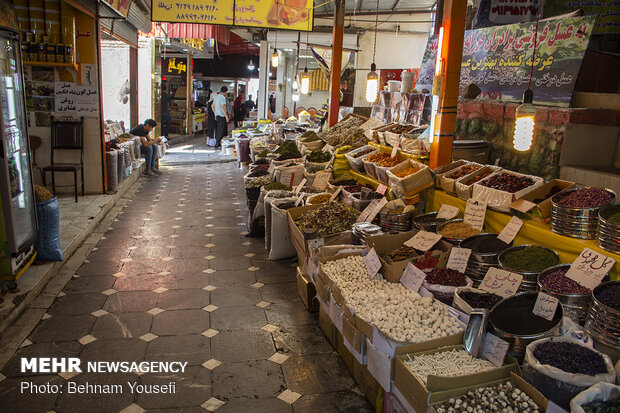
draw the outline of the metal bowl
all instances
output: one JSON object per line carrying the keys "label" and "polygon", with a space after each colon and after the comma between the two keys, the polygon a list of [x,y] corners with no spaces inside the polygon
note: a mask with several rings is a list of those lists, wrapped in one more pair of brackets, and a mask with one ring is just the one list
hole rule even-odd
{"label": "metal bowl", "polygon": [[603,343],[617,348],[620,347],[620,311],[612,308],[602,303],[596,296],[604,289],[613,285],[620,286],[620,281],[610,281],[599,285],[592,291],[592,304],[588,312],[585,328],[594,338]]}
{"label": "metal bowl", "polygon": [[578,239],[594,239],[597,235],[597,230],[599,223],[599,211],[611,205],[615,202],[616,196],[615,192],[609,189],[604,188],[604,190],[611,194],[614,198],[608,203],[600,206],[583,208],[565,207],[558,204],[558,201],[573,192],[587,187],[564,190],[551,198],[552,210],[552,223],[551,228],[552,232]]}
{"label": "metal bowl", "polygon": [[537,278],[538,290],[557,298],[558,298],[563,307],[565,315],[567,316],[577,323],[583,325],[585,322],[588,310],[591,304],[591,294],[568,294],[556,292],[543,285],[541,281],[547,274],[555,270],[564,268],[568,270],[572,264],[561,264],[546,269],[539,274]]}
{"label": "metal bowl", "polygon": [[489,233],[482,233],[467,238],[459,243],[460,248],[469,248],[473,250],[470,257],[470,261],[474,261],[492,264],[498,264],[497,259],[498,255],[504,250],[512,246],[513,242],[506,244],[506,248],[497,251],[487,252],[476,252],[471,248],[472,244],[488,239],[496,239],[499,234]]}
{"label": "metal bowl", "polygon": [[390,232],[394,231],[399,232],[404,232],[412,230],[413,211],[408,212],[399,214],[390,214],[382,212],[379,213],[379,220],[381,228],[385,232]]}
{"label": "metal bowl", "polygon": [[550,321],[533,314],[533,310],[538,294],[535,292],[522,292],[512,296],[505,298],[499,302],[492,308],[490,313],[489,322],[492,332],[510,344],[509,354],[522,363],[527,345],[536,340],[551,336],[558,335],[560,328],[563,315],[563,310],[561,305],[557,307],[554,318]]}
{"label": "metal bowl", "polygon": [[[451,219],[440,224],[436,227],[435,232],[440,233],[441,230],[450,223],[457,223],[465,221],[462,219]],[[457,246],[465,239],[462,239],[450,238],[442,235],[443,239],[452,244],[453,245]]]}
{"label": "metal bowl", "polygon": [[598,231],[597,233],[598,245],[605,250],[616,253],[620,253],[620,224],[608,220],[613,215],[620,212],[620,204],[615,204],[600,208],[598,216]]}
{"label": "metal bowl", "polygon": [[616,198],[616,194],[612,189],[602,188],[607,192],[613,195],[613,200],[606,204],[600,206],[583,208],[567,207],[562,206],[557,203],[559,200],[578,190],[593,187],[582,187],[580,188],[576,188],[568,189],[557,194],[552,197],[551,200],[552,207],[557,213],[565,216],[569,216],[580,219],[583,218],[597,218],[600,209],[614,203]]}
{"label": "metal bowl", "polygon": [[515,269],[509,267],[503,262],[506,255],[512,251],[516,251],[524,249],[527,247],[535,247],[543,249],[551,253],[555,256],[556,260],[556,266],[560,261],[559,255],[553,250],[549,248],[543,246],[532,244],[522,244],[524,245],[514,246],[509,248],[501,252],[498,257],[498,261],[501,268],[509,271],[523,275],[523,280],[530,282],[534,284],[534,290],[536,284],[538,275],[541,271],[523,271]]}
{"label": "metal bowl", "polygon": [[447,221],[444,219],[437,219],[438,210],[433,212],[427,213],[417,216],[413,220],[413,228],[418,230],[422,230],[430,232],[435,232],[439,225]]}

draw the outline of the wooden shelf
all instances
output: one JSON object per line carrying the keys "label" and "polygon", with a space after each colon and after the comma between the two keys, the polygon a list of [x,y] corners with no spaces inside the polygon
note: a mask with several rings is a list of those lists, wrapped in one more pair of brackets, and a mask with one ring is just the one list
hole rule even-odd
{"label": "wooden shelf", "polygon": [[23,63],[24,65],[39,66],[60,67],[71,67],[77,70],[78,70],[78,64],[74,63],[69,63],[47,62],[36,62],[24,61]]}

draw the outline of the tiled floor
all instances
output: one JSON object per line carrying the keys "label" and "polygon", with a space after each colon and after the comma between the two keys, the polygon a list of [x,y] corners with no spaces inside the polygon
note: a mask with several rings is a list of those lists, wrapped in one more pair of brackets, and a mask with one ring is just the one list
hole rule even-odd
{"label": "tiled floor", "polygon": [[206,135],[201,133],[190,139],[185,140],[181,143],[169,147],[164,158],[165,165],[182,165],[202,163],[230,162],[237,161],[235,157],[224,154],[221,150],[206,146]]}
{"label": "tiled floor", "polygon": [[[341,359],[327,342],[318,326],[317,314],[309,314],[296,294],[295,269],[291,262],[273,262],[266,260],[263,239],[245,238],[247,211],[240,170],[233,163],[171,167],[160,177],[148,178],[112,224],[53,302],[22,346],[0,372],[0,412],[140,412],[145,411],[172,412],[369,412],[372,408],[359,391]],[[20,357],[80,357],[83,364],[89,361],[179,361],[188,363],[185,373],[81,373],[74,376],[51,374],[36,375],[20,373]],[[20,384],[25,382],[67,385],[68,380],[80,384],[123,384],[123,394],[20,394]],[[176,394],[132,394],[127,382],[146,384],[176,383]]]}

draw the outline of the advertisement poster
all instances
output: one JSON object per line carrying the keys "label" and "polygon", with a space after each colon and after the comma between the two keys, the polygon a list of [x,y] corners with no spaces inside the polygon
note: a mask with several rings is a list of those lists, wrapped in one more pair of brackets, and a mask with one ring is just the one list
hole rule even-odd
{"label": "advertisement poster", "polygon": [[202,0],[187,2],[179,2],[172,0],[152,0],[152,21],[169,22],[196,23],[286,29],[304,31],[311,31],[313,27],[313,0]]}
{"label": "advertisement poster", "polygon": [[[465,33],[460,83],[461,90],[471,83],[475,83],[482,91],[480,98],[495,99],[505,101],[521,101],[524,90],[528,87],[534,42],[535,25],[531,22],[511,25],[490,27],[467,31]],[[538,38],[531,85],[536,103],[541,104],[568,107],[570,103],[582,60],[591,35],[595,19],[591,16],[541,21],[539,25]],[[424,55],[416,90],[431,89],[437,50],[437,40],[430,38]]]}
{"label": "advertisement poster", "polygon": [[579,9],[583,10],[584,15],[596,16],[596,20],[593,33],[596,34],[616,34],[620,33],[620,2],[616,0],[546,0],[543,15],[545,18],[571,12]]}
{"label": "advertisement poster", "polygon": [[[487,27],[497,25],[513,24],[531,21],[535,21],[537,16],[539,4],[539,0],[481,0],[479,8],[477,13],[475,26],[476,28]],[[539,13],[542,18],[545,5],[543,4]]]}
{"label": "advertisement poster", "polygon": [[104,0],[104,2],[123,16],[127,18],[129,11],[130,0]]}

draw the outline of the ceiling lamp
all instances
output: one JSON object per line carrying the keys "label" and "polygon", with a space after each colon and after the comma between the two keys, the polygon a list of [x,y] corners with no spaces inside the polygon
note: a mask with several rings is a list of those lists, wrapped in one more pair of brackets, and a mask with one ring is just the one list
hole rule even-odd
{"label": "ceiling lamp", "polygon": [[308,94],[310,89],[310,74],[307,70],[307,66],[304,71],[300,76],[300,90],[302,94]]}
{"label": "ceiling lamp", "polygon": [[378,22],[379,0],[377,0],[376,22],[375,29],[374,41],[373,54],[373,60],[371,66],[371,70],[369,74],[368,72],[366,83],[366,100],[370,103],[374,103],[377,99],[378,90],[379,84],[379,78],[376,72],[375,55],[376,57],[376,43]]}
{"label": "ceiling lamp", "polygon": [[279,56],[276,49],[274,47],[274,52],[272,55],[271,59],[271,63],[272,67],[277,68],[279,63]]}
{"label": "ceiling lamp", "polygon": [[516,110],[515,130],[514,134],[513,143],[514,148],[518,151],[528,151],[531,147],[535,122],[535,118],[536,110],[532,103],[533,101],[533,92],[528,88],[524,93],[523,98],[523,102]]}
{"label": "ceiling lamp", "polygon": [[251,58],[250,61],[247,67],[250,71],[253,71],[255,68],[255,66]]}

